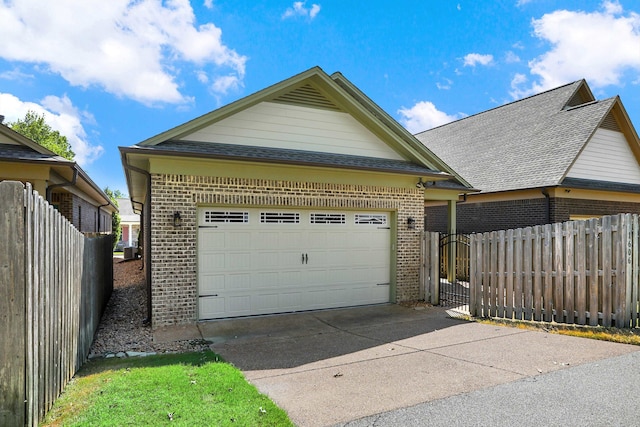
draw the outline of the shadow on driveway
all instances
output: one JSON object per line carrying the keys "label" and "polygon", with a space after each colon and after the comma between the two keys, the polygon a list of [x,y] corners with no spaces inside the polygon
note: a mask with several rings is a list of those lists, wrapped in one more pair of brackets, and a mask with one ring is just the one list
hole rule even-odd
{"label": "shadow on driveway", "polygon": [[353,420],[528,378],[639,350],[633,346],[459,320],[450,317],[443,307],[429,307],[423,310],[414,310],[395,305],[374,306],[197,323],[202,337],[213,342],[211,349],[243,371],[246,378],[287,412],[294,423],[301,426],[345,425]]}
{"label": "shadow on driveway", "polygon": [[[467,322],[448,317],[442,308],[431,307],[420,310],[411,309],[396,305],[378,305],[372,306],[236,319],[204,322],[198,324],[202,337],[212,343],[213,350],[242,370],[291,369],[312,363],[346,356],[383,345],[408,339]],[[390,347],[385,351],[394,352]]]}

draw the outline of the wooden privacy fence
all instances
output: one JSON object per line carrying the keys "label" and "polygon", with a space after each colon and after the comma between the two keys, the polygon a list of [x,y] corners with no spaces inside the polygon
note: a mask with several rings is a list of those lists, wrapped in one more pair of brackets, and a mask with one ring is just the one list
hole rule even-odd
{"label": "wooden privacy fence", "polygon": [[470,312],[472,316],[491,317],[576,324],[624,327],[640,327],[639,317],[640,291],[639,269],[638,215],[622,214],[584,221],[575,221],[511,230],[470,235]]}
{"label": "wooden privacy fence", "polygon": [[419,297],[424,300],[433,304],[439,304],[440,284],[440,266],[439,253],[440,237],[438,232],[424,232],[421,243],[420,280],[420,293]]}
{"label": "wooden privacy fence", "polygon": [[1,328],[0,363],[0,425],[20,426],[25,425],[36,426],[61,392],[66,384],[85,361],[102,313],[113,289],[112,236],[86,238],[27,184],[5,181],[0,183],[0,320]]}

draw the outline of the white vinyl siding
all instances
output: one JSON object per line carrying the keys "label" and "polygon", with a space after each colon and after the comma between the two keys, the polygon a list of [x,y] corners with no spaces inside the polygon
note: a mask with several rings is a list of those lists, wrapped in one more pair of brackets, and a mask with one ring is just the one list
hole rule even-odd
{"label": "white vinyl siding", "polygon": [[604,129],[598,129],[570,170],[566,177],[634,184],[640,184],[640,167],[623,133]]}
{"label": "white vinyl siding", "polygon": [[322,109],[268,102],[263,102],[180,139],[184,140],[233,144],[262,147],[268,147],[361,156],[379,158],[403,160],[398,154],[350,115],[346,113]]}

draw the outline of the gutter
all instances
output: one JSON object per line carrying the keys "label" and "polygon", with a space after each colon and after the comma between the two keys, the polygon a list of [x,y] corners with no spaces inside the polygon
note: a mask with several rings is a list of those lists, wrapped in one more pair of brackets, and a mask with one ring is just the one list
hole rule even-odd
{"label": "gutter", "polygon": [[75,186],[77,181],[78,174],[78,170],[75,166],[75,163],[72,167],[73,171],[73,175],[72,180],[65,183],[56,184],[48,185],[46,191],[46,198],[47,202],[51,203],[51,199],[52,191],[54,188],[58,188],[71,186]]}
{"label": "gutter", "polygon": [[[100,204],[97,208],[98,219],[97,217],[97,232],[100,233],[100,219],[101,217],[100,212],[102,207],[106,207],[111,205],[110,201],[109,203],[101,205]],[[113,229],[112,232],[113,234]]]}

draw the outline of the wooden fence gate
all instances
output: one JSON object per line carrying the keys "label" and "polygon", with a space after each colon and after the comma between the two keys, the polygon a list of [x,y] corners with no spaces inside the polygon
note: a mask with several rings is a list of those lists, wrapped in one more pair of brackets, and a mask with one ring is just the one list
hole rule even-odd
{"label": "wooden fence gate", "polygon": [[[421,290],[420,298],[435,305],[439,305],[454,308],[461,313],[468,313],[469,307],[469,260],[469,236],[461,234],[447,234],[435,232],[424,232],[422,240],[420,278]],[[455,260],[451,264],[448,260]]]}
{"label": "wooden fence gate", "polygon": [[463,312],[469,312],[469,295],[470,247],[469,243],[470,239],[468,234],[449,234],[441,233],[439,237],[439,263],[440,267],[439,271],[440,275],[439,280],[439,304],[442,306],[453,307]]}

